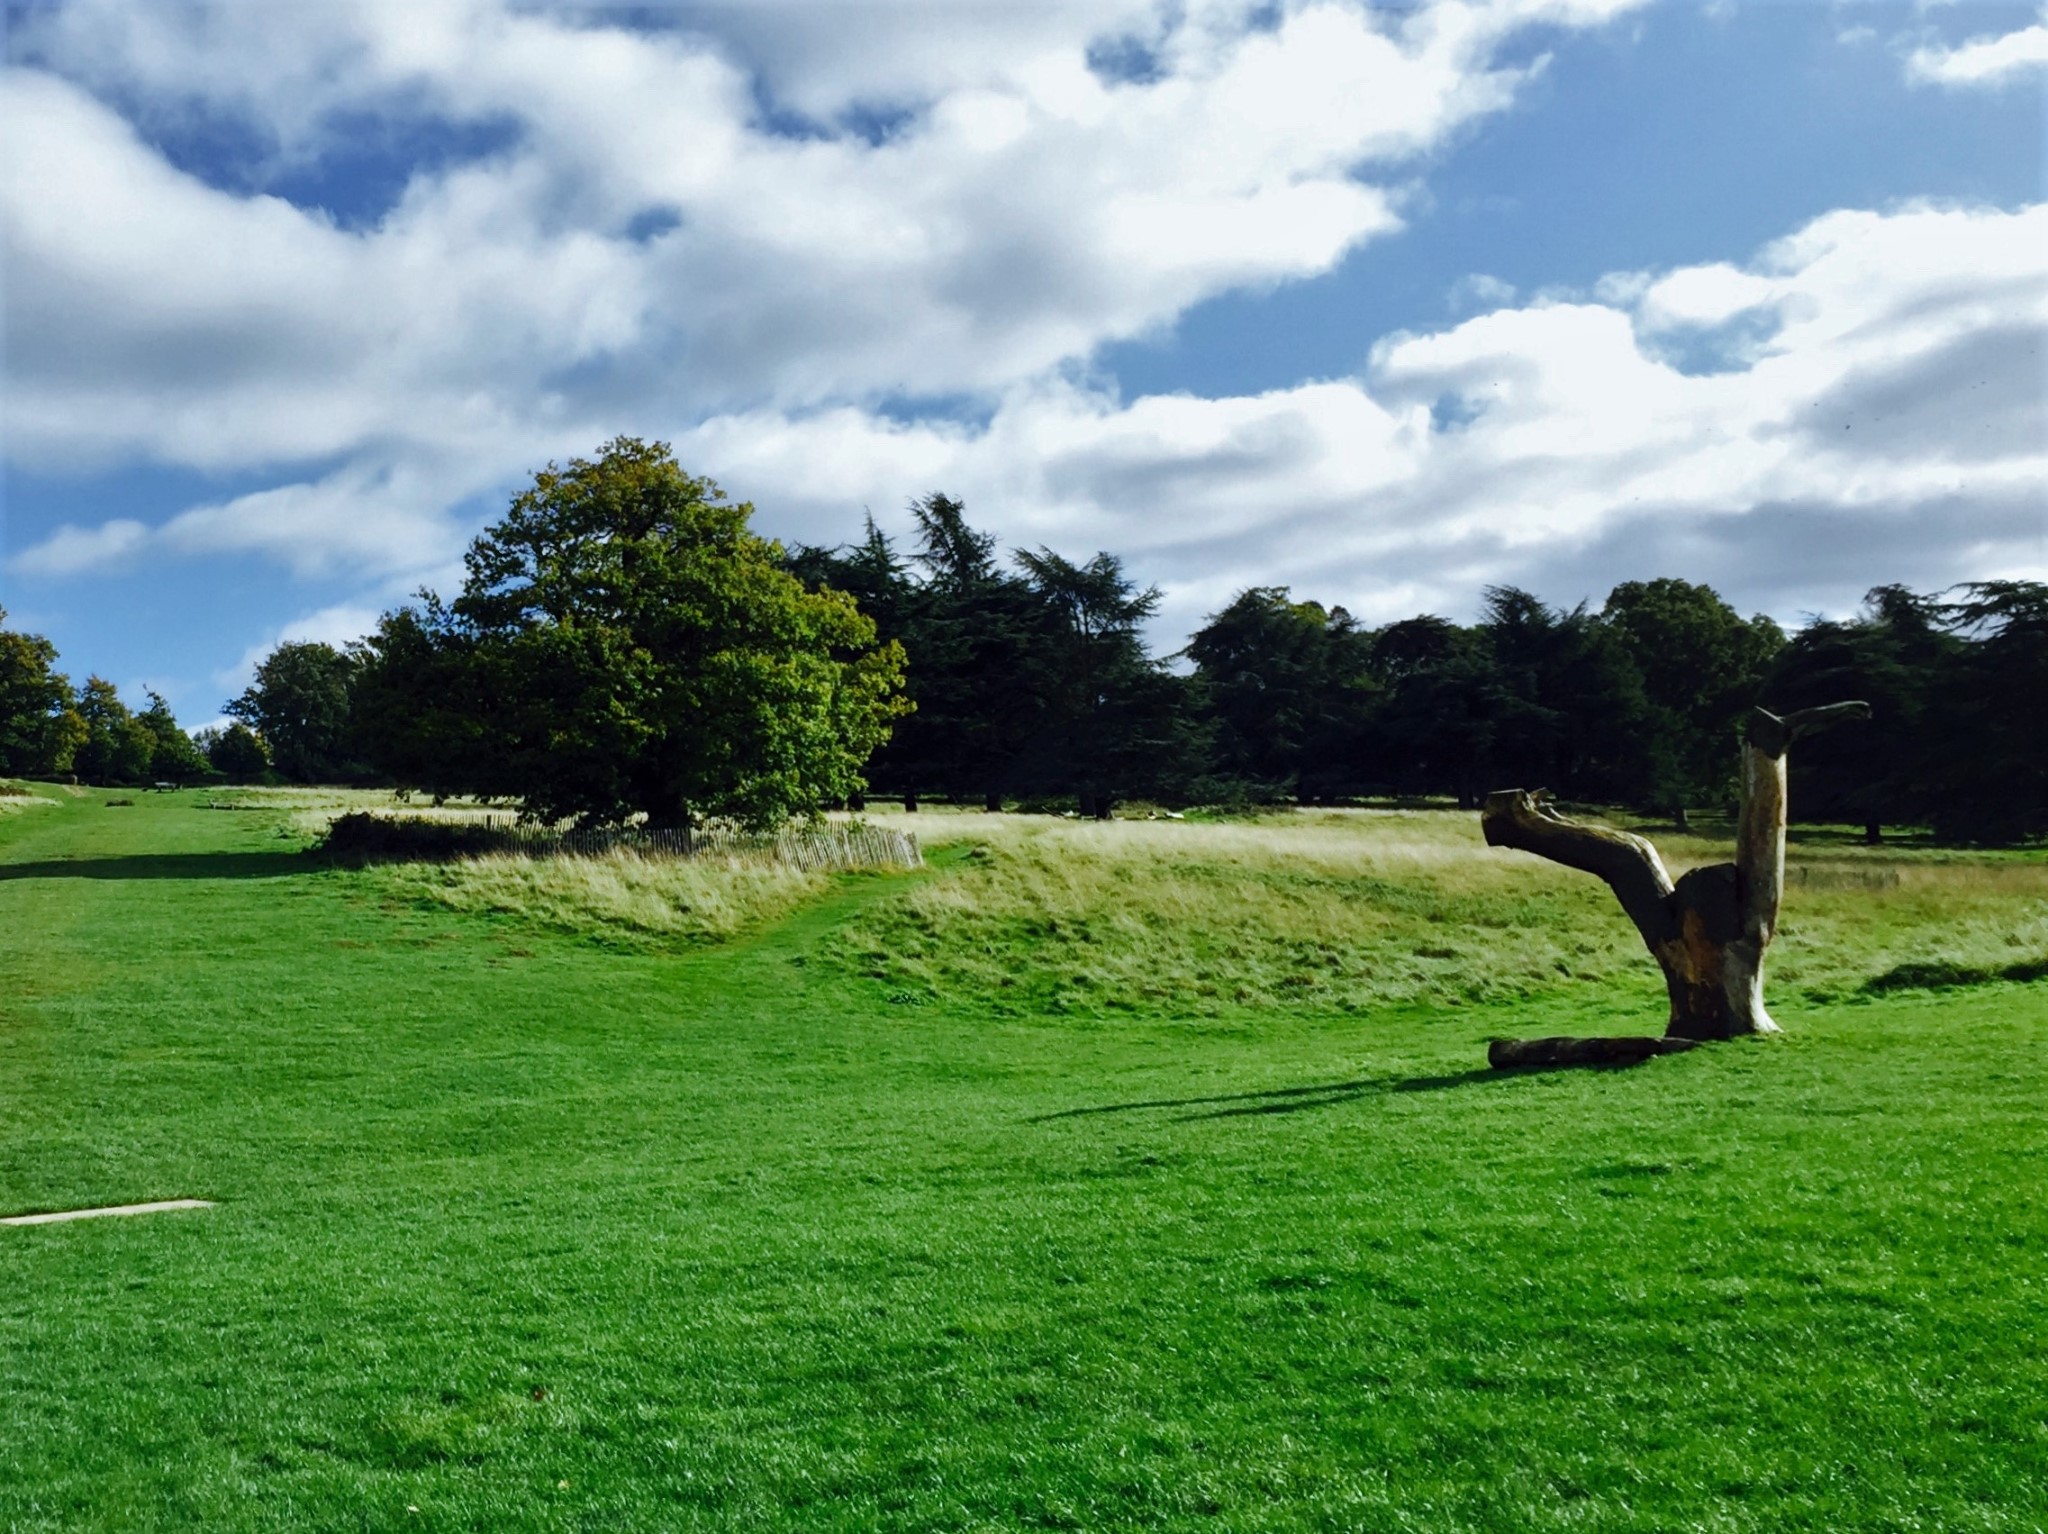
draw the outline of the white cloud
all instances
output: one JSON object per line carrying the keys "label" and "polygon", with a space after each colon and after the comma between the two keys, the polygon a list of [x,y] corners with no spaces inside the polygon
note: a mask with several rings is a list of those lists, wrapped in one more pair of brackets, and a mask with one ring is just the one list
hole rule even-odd
{"label": "white cloud", "polygon": [[1917,48],[1906,59],[1908,78],[1950,86],[1998,86],[2048,72],[2048,16],[2039,24],[2001,35],[1974,38],[1955,48],[1936,45]]}
{"label": "white cloud", "polygon": [[456,532],[446,508],[477,486],[441,473],[421,473],[405,467],[375,469],[353,464],[316,482],[287,484],[188,510],[171,519],[151,536],[159,549],[176,554],[264,553],[305,576],[330,575],[341,569],[367,577],[399,575],[423,568],[444,555]]}
{"label": "white cloud", "polygon": [[[1014,544],[1116,550],[1169,589],[1162,631],[1178,635],[1244,584],[1283,583],[1384,620],[1423,607],[1457,611],[1485,581],[1617,580],[1655,566],[1794,612],[1820,594],[1852,607],[1877,560],[1923,586],[1992,574],[2048,576],[2048,207],[2015,212],[1929,208],[1827,215],[1739,267],[1717,263],[1603,283],[1618,298],[1497,310],[1438,333],[1388,338],[1361,377],[1225,400],[1159,396],[1130,402],[1054,382],[1015,391],[982,429],[900,425],[854,410],[716,418],[679,440],[679,452],[744,491],[802,537],[846,537],[863,503],[889,521],[908,494],[945,487]],[[1761,308],[1777,328],[1698,371],[1667,354],[1673,327],[1711,325]]]}
{"label": "white cloud", "polygon": [[1466,275],[1453,284],[1447,296],[1448,307],[1454,312],[1467,312],[1496,309],[1512,303],[1518,294],[1514,285],[1490,274],[1474,272]]}
{"label": "white cloud", "polygon": [[[459,0],[304,7],[79,0],[28,18],[4,85],[8,453],[31,465],[141,456],[214,468],[407,450],[489,457],[502,468],[512,444],[644,410],[674,419],[720,411],[1003,390],[1171,320],[1215,293],[1316,275],[1399,223],[1386,190],[1360,173],[1407,164],[1470,120],[1506,106],[1524,72],[1493,63],[1496,50],[1533,22],[1594,23],[1641,0],[1455,0],[1392,18],[1337,0],[1291,5],[1268,27],[1251,4],[967,8],[938,28],[923,5],[712,7],[697,30],[623,31],[586,14]],[[180,171],[157,149],[198,120],[241,122],[278,165],[317,169],[367,113],[410,124],[511,124],[499,154],[415,174],[396,204],[366,228]],[[756,85],[834,124],[858,106],[903,114],[879,143],[843,127],[813,138],[764,130]],[[1128,33],[1155,50],[1154,73],[1127,81],[1090,71],[1089,44]]]}
{"label": "white cloud", "polygon": [[[468,520],[539,466],[622,432],[673,439],[683,460],[760,504],[764,528],[831,542],[925,489],[947,488],[1014,543],[1117,550],[1169,587],[1169,630],[1252,582],[1283,582],[1379,616],[1463,602],[1482,580],[1534,578],[1569,551],[1665,550],[1699,568],[1774,544],[1760,585],[1826,569],[1836,550],[1933,549],[1900,574],[1935,584],[1947,558],[2009,573],[2043,568],[2043,212],[1926,208],[1829,214],[1748,262],[1609,274],[1584,295],[1525,297],[1483,272],[1457,284],[1452,328],[1385,339],[1361,374],[1237,399],[1120,398],[1077,382],[1103,343],[1160,329],[1207,297],[1314,276],[1399,224],[1397,194],[1459,129],[1506,106],[1540,61],[1507,65],[1533,25],[1597,26],[1641,0],[1448,0],[1411,11],[1303,0],[1268,15],[1247,0],[960,7],[938,28],[925,5],[709,5],[669,30],[628,32],[589,12],[473,0],[290,6],[74,0],[24,19],[0,93],[10,459],[44,468],[128,459],[272,472],[281,483],[165,520],[64,528],[10,562],[17,574],[75,574],[143,556],[259,555],[305,575],[357,574],[368,596],[446,580]],[[251,188],[313,184],[364,119],[430,129],[505,124],[494,153],[417,169],[390,207],[350,222]],[[260,146],[234,176],[180,170],[163,146],[227,120]],[[916,412],[918,400],[962,396],[975,423]],[[770,131],[768,109],[809,118],[804,133]],[[1111,44],[1129,68],[1090,68],[1090,47]],[[1946,520],[1912,544],[1912,518]]]}
{"label": "white cloud", "polygon": [[8,569],[19,575],[65,577],[131,565],[143,553],[191,557],[245,553],[267,557],[305,577],[345,575],[396,590],[409,590],[424,573],[447,570],[462,533],[450,509],[473,496],[507,488],[508,477],[439,459],[423,463],[353,461],[316,480],[297,481],[190,508],[154,528],[133,519],[114,519],[90,529],[68,524],[8,560]]}
{"label": "white cloud", "polygon": [[323,643],[339,648],[372,632],[381,614],[381,608],[346,602],[310,612],[279,627],[248,648],[234,664],[213,672],[212,683],[228,695],[238,694],[252,682],[257,666],[282,643]]}
{"label": "white cloud", "polygon": [[130,519],[113,519],[89,529],[65,523],[35,545],[10,559],[9,567],[19,574],[38,576],[66,576],[89,570],[102,569],[125,563],[148,541],[150,534],[146,524]]}

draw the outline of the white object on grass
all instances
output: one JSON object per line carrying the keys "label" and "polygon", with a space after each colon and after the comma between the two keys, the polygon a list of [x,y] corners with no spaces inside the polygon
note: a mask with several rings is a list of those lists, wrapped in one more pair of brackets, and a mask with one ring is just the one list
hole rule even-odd
{"label": "white object on grass", "polygon": [[213,1201],[195,1199],[171,1200],[65,1211],[29,1214],[0,1218],[0,1225],[19,1226],[57,1223],[92,1218],[211,1208]]}

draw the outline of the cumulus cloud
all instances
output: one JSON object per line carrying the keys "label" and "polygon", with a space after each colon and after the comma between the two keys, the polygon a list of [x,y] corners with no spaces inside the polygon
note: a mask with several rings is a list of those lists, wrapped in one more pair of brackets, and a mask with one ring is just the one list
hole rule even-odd
{"label": "cumulus cloud", "polygon": [[[1939,548],[1900,572],[2042,572],[2044,212],[1928,207],[1828,214],[1751,259],[1609,275],[1583,296],[1526,298],[1484,273],[1459,283],[1446,329],[1384,338],[1359,374],[1241,398],[1121,397],[1086,371],[1104,343],[1157,330],[1208,297],[1315,276],[1400,224],[1401,190],[1458,131],[1508,105],[1527,76],[1530,28],[1599,25],[1640,0],[1449,0],[1404,10],[1322,0],[961,7],[935,28],[928,6],[705,5],[629,30],[603,12],[477,0],[313,6],[72,0],[14,27],[0,96],[9,457],[39,467],[134,459],[272,473],[275,484],[167,519],[63,528],[11,561],[19,575],[76,575],[149,555],[260,555],[303,575],[359,574],[367,596],[446,576],[468,524],[534,469],[623,432],[672,439],[685,462],[760,504],[768,530],[829,543],[849,534],[864,504],[889,521],[908,495],[944,487],[1014,544],[1116,549],[1168,588],[1170,632],[1254,582],[1282,582],[1380,617],[1461,604],[1480,583],[1604,569],[1655,550],[1673,573],[1747,570],[1743,591],[1835,589],[1846,549]],[[385,205],[335,216],[318,199],[367,119],[421,139],[492,128],[474,153],[418,156]],[[198,154],[227,124],[242,135],[236,156]]]}
{"label": "cumulus cloud", "polygon": [[40,576],[65,576],[88,570],[115,567],[125,562],[150,539],[150,529],[141,522],[130,519],[112,519],[90,529],[72,524],[62,525],[37,544],[12,558],[9,566],[20,574]]}
{"label": "cumulus cloud", "polygon": [[[1385,338],[1361,375],[1232,399],[1156,396],[1127,401],[1054,374],[1009,389],[982,422],[894,419],[858,405],[718,414],[673,434],[680,457],[758,503],[782,536],[832,543],[848,535],[863,505],[896,524],[906,496],[944,487],[1014,545],[1117,550],[1168,589],[1162,632],[1181,633],[1247,583],[1284,583],[1381,619],[1422,608],[1457,610],[1483,582],[1516,581],[1577,598],[1649,568],[1708,580],[1756,606],[1854,605],[1875,559],[1921,585],[1985,574],[2048,577],[2048,243],[2048,205],[2019,211],[1931,207],[1828,214],[1749,260],[1615,275],[1587,298],[1497,309],[1440,331]],[[188,514],[149,536],[174,549],[277,546],[353,538],[374,569],[450,490],[425,481],[394,487],[390,525],[351,516],[374,503],[356,470]],[[130,551],[144,535],[131,524],[65,532],[22,558],[76,569],[95,535]]]}
{"label": "cumulus cloud", "polygon": [[2048,12],[2038,24],[2004,34],[1974,38],[1957,47],[1926,46],[1913,50],[1906,59],[1908,78],[1949,86],[1972,87],[1995,87],[2048,74]]}
{"label": "cumulus cloud", "polygon": [[382,612],[378,607],[345,602],[309,612],[267,633],[262,640],[249,646],[234,664],[213,672],[212,683],[230,696],[239,693],[253,681],[256,668],[279,644],[317,642],[340,648],[372,632]]}
{"label": "cumulus cloud", "polygon": [[[710,8],[695,26],[630,31],[594,13],[462,0],[309,7],[79,0],[25,19],[0,95],[10,147],[0,201],[8,236],[9,454],[30,464],[137,455],[211,467],[295,461],[404,443],[478,456],[557,423],[619,415],[651,401],[670,420],[758,406],[994,392],[1156,327],[1218,292],[1317,275],[1400,220],[1375,167],[1398,168],[1510,99],[1527,69],[1496,64],[1498,50],[1528,25],[1596,22],[1638,0],[1455,0],[1390,17],[1337,0],[1287,6],[1273,21],[1254,4],[969,8],[941,29],[924,6]],[[504,145],[480,158],[420,165],[392,205],[363,228],[342,227],[321,208],[226,184],[233,169],[262,185],[269,162],[341,163],[370,114],[430,132],[453,125],[509,124]],[[192,124],[238,123],[257,146],[207,180],[166,156]],[[1100,44],[1132,36],[1152,61],[1137,79],[1090,64]],[[790,131],[762,101],[778,90],[811,118]]]}
{"label": "cumulus cloud", "polygon": [[[1485,581],[1525,581],[1598,599],[1606,583],[1652,570],[1709,579],[1753,602],[1853,606],[1876,563],[1924,585],[1988,573],[2048,577],[2048,224],[2048,212],[1922,207],[1824,216],[1740,266],[1719,263],[1617,277],[1594,299],[1497,310],[1438,332],[1387,338],[1360,376],[1240,399],[1119,398],[1054,381],[1015,392],[982,428],[905,425],[855,410],[713,419],[684,437],[683,450],[814,536],[843,537],[858,503],[893,509],[910,491],[945,486],[1018,543],[1119,550],[1169,589],[1164,628],[1180,632],[1243,585],[1277,581],[1386,619],[1422,606],[1455,611]],[[1739,346],[1674,348],[1674,335],[1712,339],[1733,326]]]}

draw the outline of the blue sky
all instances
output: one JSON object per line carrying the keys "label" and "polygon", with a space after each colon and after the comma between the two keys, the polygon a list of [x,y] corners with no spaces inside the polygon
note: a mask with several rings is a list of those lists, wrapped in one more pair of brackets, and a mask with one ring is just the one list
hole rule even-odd
{"label": "blue sky", "polygon": [[1012,545],[1114,550],[1163,590],[1166,648],[1244,585],[1278,583],[1381,622],[1426,609],[1466,617],[1487,582],[1595,604],[1617,580],[1682,575],[1783,620],[1850,609],[1869,585],[2048,575],[2048,227],[2042,210],[2048,23],[2037,5],[1461,0],[1440,4],[731,5],[600,10],[473,1],[334,7],[64,0],[9,12],[4,501],[0,594],[11,624],[48,633],[71,670],[165,691],[188,724],[207,721],[279,637],[346,638],[422,584],[453,587],[462,546],[535,468],[624,432],[661,437],[756,508],[761,531],[829,543],[939,487]]}

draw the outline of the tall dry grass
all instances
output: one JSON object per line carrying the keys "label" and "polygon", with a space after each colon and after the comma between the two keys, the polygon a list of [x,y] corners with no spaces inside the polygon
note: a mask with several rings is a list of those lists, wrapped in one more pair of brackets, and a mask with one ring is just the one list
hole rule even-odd
{"label": "tall dry grass", "polygon": [[323,835],[335,818],[348,813],[362,813],[392,818],[437,820],[453,824],[508,823],[517,817],[516,807],[462,798],[435,804],[431,799],[397,794],[389,790],[312,787],[306,788],[258,788],[225,789],[208,797],[228,807],[283,811],[291,828],[309,836]]}
{"label": "tall dry grass", "polygon": [[539,857],[499,854],[442,863],[412,863],[378,868],[370,874],[394,894],[460,911],[501,913],[557,930],[588,934],[705,941],[723,940],[786,915],[824,891],[831,875],[798,869],[762,858],[715,856],[677,859],[615,851],[593,857]]}
{"label": "tall dry grass", "polygon": [[[965,846],[948,877],[921,882],[855,917],[838,942],[844,962],[904,993],[948,1000],[981,999],[1005,1011],[1093,1012],[1169,1008],[1200,1015],[1276,1004],[1353,1010],[1387,1005],[1493,1003],[1569,986],[1607,986],[1654,1001],[1662,985],[1634,930],[1599,881],[1524,854],[1484,847],[1475,814],[1322,810],[1241,823],[1077,822],[966,814],[920,817],[927,844]],[[1794,855],[1780,938],[1770,957],[1774,989],[1844,995],[1912,965],[1959,973],[1998,973],[2048,957],[2048,862],[1897,853],[1852,856],[1835,850],[1819,861]],[[1658,838],[1673,873],[1730,856],[1727,845],[1704,837]]]}
{"label": "tall dry grass", "polygon": [[29,809],[50,807],[55,801],[37,792],[25,783],[10,781],[0,781],[0,816],[13,815]]}

